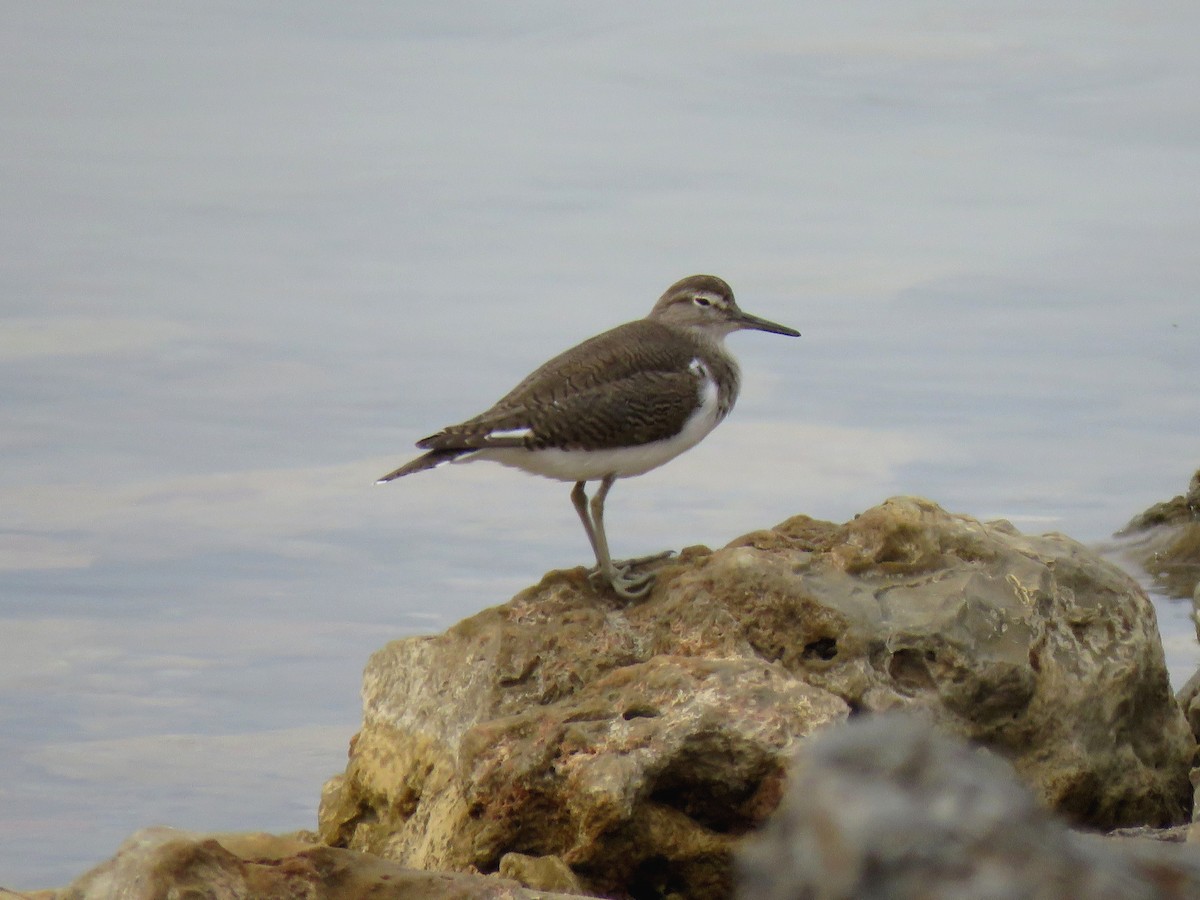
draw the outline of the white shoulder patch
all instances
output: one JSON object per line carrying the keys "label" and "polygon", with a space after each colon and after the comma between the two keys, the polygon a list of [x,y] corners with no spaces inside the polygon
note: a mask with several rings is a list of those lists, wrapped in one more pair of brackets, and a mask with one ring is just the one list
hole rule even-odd
{"label": "white shoulder patch", "polygon": [[519,438],[523,439],[532,435],[532,429],[528,427],[521,427],[519,428],[494,430],[488,433],[487,438]]}

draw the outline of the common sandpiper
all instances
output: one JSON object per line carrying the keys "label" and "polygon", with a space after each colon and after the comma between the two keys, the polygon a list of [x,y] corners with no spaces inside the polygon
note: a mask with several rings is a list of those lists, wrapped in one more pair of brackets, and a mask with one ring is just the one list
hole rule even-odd
{"label": "common sandpiper", "polygon": [[[638,599],[650,590],[655,574],[635,569],[670,553],[632,560],[612,560],[603,520],[606,496],[616,480],[640,475],[660,466],[696,445],[728,415],[738,395],[740,379],[737,363],[725,348],[724,339],[734,331],[748,329],[796,337],[799,331],[741,311],[727,282],[712,275],[692,275],[669,286],[645,318],[626,323],[587,340],[544,363],[487,411],[416,442],[426,452],[380,479],[379,484],[446,463],[490,460],[539,475],[575,484],[570,495],[597,560],[592,578],[605,580],[621,598]],[[600,481],[589,502],[585,489],[588,481]]]}

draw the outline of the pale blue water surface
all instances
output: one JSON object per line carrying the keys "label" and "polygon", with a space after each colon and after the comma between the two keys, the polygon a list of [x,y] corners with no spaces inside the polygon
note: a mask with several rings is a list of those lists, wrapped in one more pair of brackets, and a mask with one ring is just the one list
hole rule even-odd
{"label": "pale blue water surface", "polygon": [[[801,329],[800,340],[748,333],[730,339],[746,370],[740,408],[706,443],[670,466],[613,490],[608,523],[618,555],[727,540],[801,512],[841,521],[895,493],[924,494],[951,510],[1099,542],[1148,504],[1181,492],[1197,464],[1200,367],[1200,5],[1121,2],[632,4],[89,2],[7,3],[0,66],[0,884],[18,888],[63,884],[112,852],[129,831],[157,822],[192,829],[311,828],[322,781],[341,769],[358,719],[359,674],[369,652],[395,636],[439,629],[590,553],[562,485],[487,466],[453,468],[380,488],[371,481],[409,456],[413,440],[483,409],[544,358],[599,330],[644,314],[670,281],[701,270],[727,277],[745,309]],[[1186,607],[1158,601],[1175,681],[1200,662]]]}

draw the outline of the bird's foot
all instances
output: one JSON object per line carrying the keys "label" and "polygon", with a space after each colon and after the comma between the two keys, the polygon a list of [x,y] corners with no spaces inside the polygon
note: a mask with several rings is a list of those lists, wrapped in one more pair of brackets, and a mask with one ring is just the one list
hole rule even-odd
{"label": "bird's foot", "polygon": [[606,582],[617,595],[628,600],[636,600],[644,598],[651,590],[655,577],[655,573],[645,573],[636,575],[614,568],[610,573],[594,572],[589,576],[593,583],[601,583]]}
{"label": "bird's foot", "polygon": [[674,555],[674,551],[667,551],[642,557],[611,562],[611,568],[607,570],[598,565],[589,571],[588,577],[594,583],[607,581],[612,590],[623,598],[631,600],[641,599],[647,595],[651,589],[655,578],[655,572],[635,574],[631,570],[639,566],[663,560]]}

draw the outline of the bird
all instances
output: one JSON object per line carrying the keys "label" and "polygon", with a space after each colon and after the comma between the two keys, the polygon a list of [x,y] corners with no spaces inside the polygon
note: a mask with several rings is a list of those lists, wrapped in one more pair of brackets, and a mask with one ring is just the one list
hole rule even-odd
{"label": "bird", "polygon": [[[589,575],[629,601],[643,598],[653,586],[654,574],[636,568],[671,555],[670,551],[636,559],[613,561],[604,525],[605,500],[615,481],[654,470],[697,444],[728,416],[737,398],[741,381],[738,365],[723,344],[729,333],[747,329],[799,338],[799,331],[741,311],[729,285],[717,276],[700,274],[683,278],[666,289],[645,318],[628,322],[584,341],[541,365],[485,412],[417,441],[424,453],[377,480],[378,485],[445,464],[487,460],[574,485],[570,496],[597,561]],[[588,481],[600,483],[589,501],[586,491]]]}

